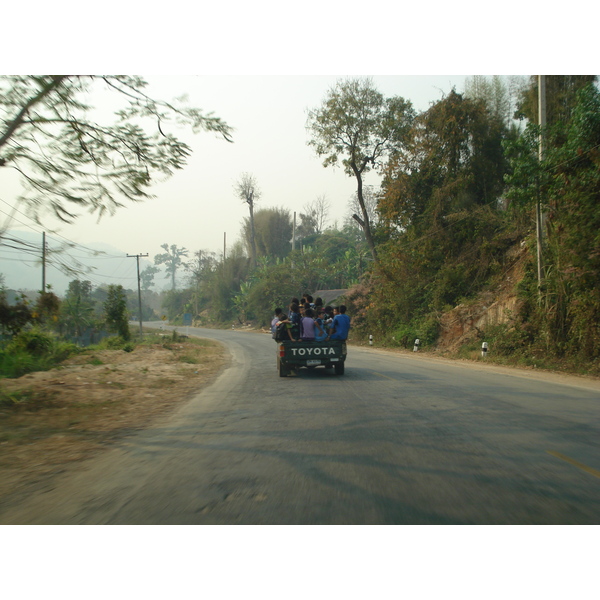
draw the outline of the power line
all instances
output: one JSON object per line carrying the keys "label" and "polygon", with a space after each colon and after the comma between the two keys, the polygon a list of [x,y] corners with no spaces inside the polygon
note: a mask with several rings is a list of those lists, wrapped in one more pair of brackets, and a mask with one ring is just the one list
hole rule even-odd
{"label": "power line", "polygon": [[[96,250],[75,242],[56,232],[52,234],[47,234],[48,238],[60,243],[60,240],[53,237],[54,235],[64,240],[74,247],[78,247],[93,253],[94,254],[103,254],[109,257],[120,258],[120,256],[112,255],[100,250]],[[30,225],[14,218],[14,216],[1,210],[0,211],[11,219],[33,231],[41,235],[43,232],[36,229]],[[32,220],[29,216],[24,213],[4,200],[0,198],[0,200],[15,212],[19,213],[27,219]]]}

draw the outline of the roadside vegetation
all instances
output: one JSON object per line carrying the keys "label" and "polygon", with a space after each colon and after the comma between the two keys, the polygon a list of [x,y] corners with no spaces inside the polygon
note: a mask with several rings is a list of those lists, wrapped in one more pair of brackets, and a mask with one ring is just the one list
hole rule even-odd
{"label": "roadside vegetation", "polygon": [[74,280],[70,285],[66,298],[62,301],[50,291],[40,292],[34,304],[23,294],[19,295],[13,303],[8,302],[6,291],[0,288],[0,326],[2,337],[0,344],[0,377],[19,377],[29,372],[51,369],[70,356],[81,351],[81,345],[87,331],[90,346],[95,333],[101,347],[122,349],[128,351],[133,350],[125,293],[122,286],[107,286],[104,302],[93,298],[91,283]]}

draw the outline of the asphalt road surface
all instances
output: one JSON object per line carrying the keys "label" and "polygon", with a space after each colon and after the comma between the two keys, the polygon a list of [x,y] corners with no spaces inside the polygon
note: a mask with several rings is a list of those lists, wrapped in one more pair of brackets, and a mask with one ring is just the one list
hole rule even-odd
{"label": "asphalt road surface", "polygon": [[275,343],[266,334],[178,327],[178,331],[224,341],[232,355],[231,364],[214,383],[161,424],[126,439],[120,446],[86,462],[81,470],[56,477],[52,488],[31,497],[25,504],[0,516],[0,523],[79,524],[600,524],[600,386],[597,382],[450,361],[349,346],[345,376],[336,376],[331,369],[301,370],[296,377],[280,378],[276,370]]}

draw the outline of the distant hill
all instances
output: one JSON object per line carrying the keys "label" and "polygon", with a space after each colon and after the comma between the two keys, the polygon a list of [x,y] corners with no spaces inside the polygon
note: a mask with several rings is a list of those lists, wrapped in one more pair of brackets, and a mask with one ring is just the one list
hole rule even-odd
{"label": "distant hill", "polygon": [[[70,246],[67,241],[57,236],[47,235],[47,253],[46,283],[51,285],[54,292],[59,295],[64,294],[68,287],[69,282],[75,279],[88,280],[96,287],[100,285],[119,284],[128,289],[137,289],[137,274],[136,259],[127,257],[127,253],[111,245],[100,242],[92,242],[82,245]],[[36,291],[42,288],[42,235],[27,231],[9,230],[0,235],[0,272],[4,277],[5,288],[27,291]],[[162,288],[165,276],[160,273],[155,276],[156,289]],[[154,264],[150,259],[140,259],[140,270]],[[69,275],[65,273],[65,269],[73,269]]]}

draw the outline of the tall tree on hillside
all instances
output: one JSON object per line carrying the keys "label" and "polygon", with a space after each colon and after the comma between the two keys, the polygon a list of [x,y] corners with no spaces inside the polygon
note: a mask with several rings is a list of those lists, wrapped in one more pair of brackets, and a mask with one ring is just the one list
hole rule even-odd
{"label": "tall tree on hillside", "polygon": [[364,175],[372,169],[380,166],[381,160],[401,148],[411,125],[414,115],[411,103],[400,97],[385,98],[374,86],[371,79],[349,79],[338,82],[327,94],[320,107],[309,111],[308,116],[307,128],[311,136],[308,144],[312,146],[318,155],[325,157],[324,166],[334,166],[341,162],[347,175],[355,177],[357,184],[357,196],[361,212],[355,219],[363,229],[374,260],[377,260],[377,253],[371,229],[371,225],[363,194]]}
{"label": "tall tree on hillside", "polygon": [[[379,213],[393,240],[387,247],[386,261],[389,283],[397,297],[405,300],[403,308],[393,307],[407,316],[420,305],[425,311],[442,309],[446,304],[452,305],[458,298],[468,296],[475,281],[486,276],[498,250],[491,242],[500,226],[501,218],[497,210],[499,198],[504,189],[503,177],[507,169],[502,146],[507,130],[501,120],[492,115],[483,101],[466,98],[454,91],[417,117],[406,152],[398,154],[388,165],[379,202]],[[416,298],[410,296],[415,288],[419,290]]]}
{"label": "tall tree on hillside", "polygon": [[166,274],[165,278],[171,278],[172,288],[174,291],[176,287],[176,274],[179,268],[185,266],[185,264],[182,257],[188,257],[188,250],[185,248],[179,248],[173,243],[170,247],[167,243],[160,245],[165,251],[164,253],[155,255],[154,259],[155,265],[165,264]]}
{"label": "tall tree on hillside", "polygon": [[250,242],[249,247],[252,269],[256,267],[257,252],[255,234],[254,207],[255,202],[259,200],[261,193],[258,187],[256,179],[254,176],[248,173],[243,173],[238,181],[234,185],[234,189],[237,195],[242,201],[247,203],[249,207]]}
{"label": "tall tree on hillside", "polygon": [[445,228],[449,214],[471,209],[476,205],[489,204],[498,198],[504,186],[503,177],[507,166],[503,154],[502,144],[506,131],[502,121],[491,114],[483,101],[466,98],[453,89],[448,96],[433,105],[415,120],[406,152],[400,153],[388,163],[383,186],[384,193],[379,202],[380,213],[388,223],[393,222],[401,231],[412,225],[418,235],[430,230],[432,224]]}
{"label": "tall tree on hillside", "polygon": [[205,250],[194,251],[191,261],[186,263],[185,268],[189,276],[189,282],[192,287],[195,287],[202,284],[216,268],[217,262],[216,254],[213,252]]}
{"label": "tall tree on hillside", "polygon": [[[190,127],[194,133],[201,130],[213,131],[230,142],[231,128],[219,118],[193,107],[186,106],[183,99],[168,102],[152,98],[147,92],[148,83],[138,76],[4,76],[0,77],[0,167],[13,168],[22,178],[25,193],[17,199],[25,203],[32,217],[39,220],[42,212],[47,209],[62,221],[72,222],[80,209],[98,213],[99,217],[106,213],[112,214],[125,201],[140,201],[150,197],[149,190],[158,176],[168,176],[184,166],[192,149],[172,134],[173,125]],[[104,94],[120,103],[113,123],[98,117],[88,100],[93,97],[102,98]],[[152,128],[143,128],[149,120]]]}

